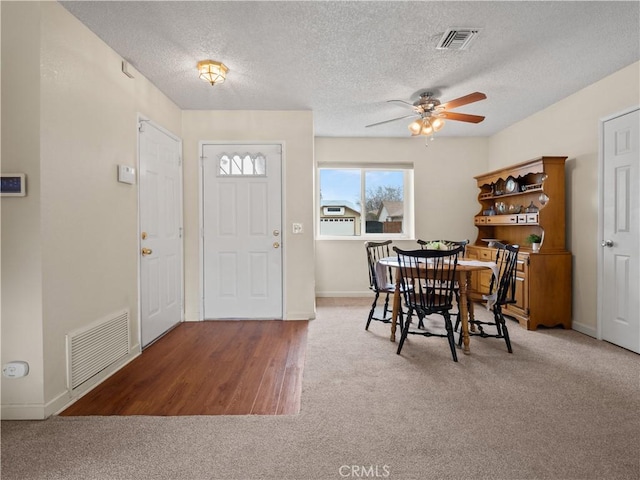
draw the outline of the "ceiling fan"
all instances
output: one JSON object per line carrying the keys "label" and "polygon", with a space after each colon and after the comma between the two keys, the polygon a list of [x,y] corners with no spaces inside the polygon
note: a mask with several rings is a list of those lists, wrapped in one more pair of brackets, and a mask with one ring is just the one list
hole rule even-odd
{"label": "ceiling fan", "polygon": [[414,109],[413,113],[396,118],[368,125],[364,128],[372,127],[412,117],[420,117],[408,125],[411,136],[424,135],[428,136],[438,131],[444,126],[444,120],[452,120],[473,123],[479,123],[483,121],[485,117],[483,116],[452,112],[449,110],[485,99],[486,95],[480,92],[475,92],[442,104],[440,100],[434,97],[432,92],[425,91],[421,93],[418,100],[413,103],[410,103],[403,100],[389,100],[388,103],[396,103]]}

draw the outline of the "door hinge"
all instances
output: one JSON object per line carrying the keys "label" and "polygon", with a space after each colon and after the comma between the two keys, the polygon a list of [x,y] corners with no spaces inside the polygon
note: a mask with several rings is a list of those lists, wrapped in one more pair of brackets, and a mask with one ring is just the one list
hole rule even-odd
{"label": "door hinge", "polygon": [[180,156],[178,156],[178,166],[182,166],[182,157]]}
{"label": "door hinge", "polygon": [[527,266],[531,265],[530,264],[530,258],[528,255],[526,261]]}
{"label": "door hinge", "polygon": [[179,238],[182,238],[183,236],[183,227],[179,227]]}
{"label": "door hinge", "polygon": [[146,122],[150,122],[150,120],[142,119],[143,120],[139,120],[139,132],[144,132],[144,125]]}

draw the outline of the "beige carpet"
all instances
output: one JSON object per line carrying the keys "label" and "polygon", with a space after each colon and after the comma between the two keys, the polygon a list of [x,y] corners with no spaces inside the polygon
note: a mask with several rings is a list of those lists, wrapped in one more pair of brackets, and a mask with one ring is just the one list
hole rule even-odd
{"label": "beige carpet", "polygon": [[382,478],[399,479],[640,479],[640,356],[575,332],[554,329],[528,332],[510,322],[514,354],[508,354],[502,340],[471,338],[472,356],[459,355],[459,363],[452,362],[445,338],[410,337],[400,357],[388,339],[389,326],[375,322],[369,332],[364,331],[367,308],[362,300],[347,302],[343,299],[320,299],[317,320],[310,324],[300,415],[290,416],[97,417],[57,417],[44,421],[2,421],[2,479],[222,479],[226,480]]}

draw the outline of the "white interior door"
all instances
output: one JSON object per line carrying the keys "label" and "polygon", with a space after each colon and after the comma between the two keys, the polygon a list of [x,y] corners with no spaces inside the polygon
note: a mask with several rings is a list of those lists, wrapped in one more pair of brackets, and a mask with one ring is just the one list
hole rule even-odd
{"label": "white interior door", "polygon": [[202,203],[203,319],[282,319],[282,276],[281,145],[226,145],[202,144]]}
{"label": "white interior door", "polygon": [[182,320],[183,303],[182,186],[181,145],[179,141],[147,121],[140,122],[139,145],[139,155],[140,267],[141,340],[143,348]]}
{"label": "white interior door", "polygon": [[639,252],[640,248],[639,226],[640,220],[640,151],[639,147],[640,125],[640,109],[603,122],[603,210],[602,263],[601,286],[602,291],[601,330],[603,339],[636,352],[640,353],[640,318],[639,309],[640,285],[639,280],[640,258]]}

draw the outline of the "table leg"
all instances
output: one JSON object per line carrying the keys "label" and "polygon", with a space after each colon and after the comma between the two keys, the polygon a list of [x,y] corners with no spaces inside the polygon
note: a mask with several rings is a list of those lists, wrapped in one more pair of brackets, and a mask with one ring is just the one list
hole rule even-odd
{"label": "table leg", "polygon": [[395,342],[398,315],[400,310],[400,283],[399,278],[396,281],[396,286],[393,298],[392,314],[391,331],[390,341]]}
{"label": "table leg", "polygon": [[462,271],[458,272],[459,296],[460,301],[459,308],[461,320],[461,333],[463,337],[463,354],[470,354],[469,339],[469,315],[467,295],[467,288],[470,281],[471,272],[469,271],[465,272]]}

